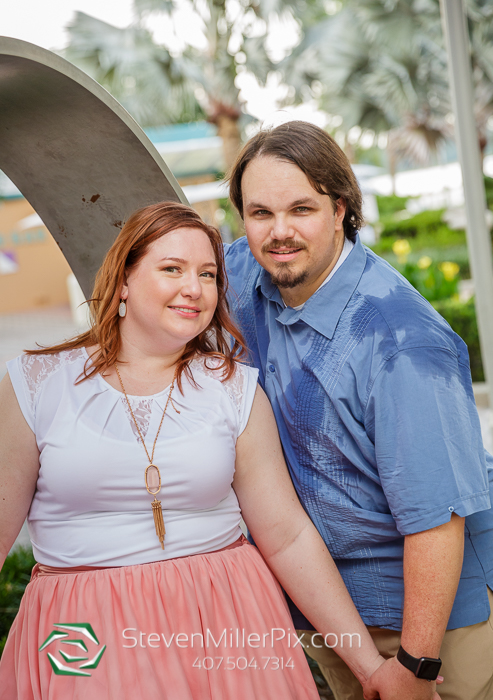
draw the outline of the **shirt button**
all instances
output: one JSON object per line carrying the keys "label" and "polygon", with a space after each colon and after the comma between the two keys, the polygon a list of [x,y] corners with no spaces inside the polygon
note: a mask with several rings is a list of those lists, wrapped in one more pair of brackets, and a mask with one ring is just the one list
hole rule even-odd
{"label": "shirt button", "polygon": [[453,512],[454,511],[454,507],[452,506],[451,506],[448,508],[449,512]]}
{"label": "shirt button", "polygon": [[275,366],[271,364],[270,366],[269,364],[269,368],[270,372],[275,372]]}

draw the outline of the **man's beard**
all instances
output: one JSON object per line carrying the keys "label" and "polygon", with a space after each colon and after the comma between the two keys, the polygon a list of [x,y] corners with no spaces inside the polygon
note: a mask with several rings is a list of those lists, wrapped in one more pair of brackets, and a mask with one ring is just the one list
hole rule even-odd
{"label": "man's beard", "polygon": [[308,270],[301,271],[296,274],[289,269],[289,263],[277,263],[280,269],[275,273],[271,273],[271,280],[274,285],[280,288],[293,288],[305,282],[308,276]]}
{"label": "man's beard", "polygon": [[[281,288],[293,288],[303,283],[308,278],[308,270],[301,271],[296,274],[290,270],[291,262],[277,262],[277,272],[271,274],[271,280],[274,285]],[[287,239],[283,241],[274,241],[264,245],[262,249],[263,253],[267,254],[269,250],[274,250],[282,248],[306,250],[306,245],[293,239]]]}

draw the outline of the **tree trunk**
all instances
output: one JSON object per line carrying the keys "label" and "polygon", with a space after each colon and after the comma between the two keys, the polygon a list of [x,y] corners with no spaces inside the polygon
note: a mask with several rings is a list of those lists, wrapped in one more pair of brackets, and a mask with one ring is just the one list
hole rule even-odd
{"label": "tree trunk", "polygon": [[218,128],[218,135],[222,138],[223,144],[223,153],[226,173],[228,173],[232,167],[241,148],[241,140],[238,125],[238,119],[225,114],[219,114],[216,118],[215,122]]}
{"label": "tree trunk", "polygon": [[[227,114],[222,113],[217,115],[214,120],[218,128],[218,135],[222,138],[223,148],[223,155],[226,175],[228,175],[232,168],[241,149],[241,141],[240,132],[238,126],[238,118],[234,118]],[[244,227],[242,219],[234,207],[231,207],[233,214],[235,230],[232,232],[235,239],[244,234]]]}
{"label": "tree trunk", "polygon": [[389,142],[387,146],[387,154],[388,158],[389,170],[391,178],[392,195],[396,195],[396,171],[397,161],[395,153],[390,142],[390,137]]}

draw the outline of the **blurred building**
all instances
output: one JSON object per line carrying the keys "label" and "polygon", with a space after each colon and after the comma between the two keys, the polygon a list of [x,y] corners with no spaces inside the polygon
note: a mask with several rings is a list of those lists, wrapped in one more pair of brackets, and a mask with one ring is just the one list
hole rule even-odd
{"label": "blurred building", "polygon": [[[7,177],[0,172],[0,314],[51,307],[69,303],[69,289],[67,283],[71,270],[53,238],[31,206]],[[191,204],[208,223],[216,223],[216,212],[218,208],[218,197],[227,195],[227,191],[217,183],[217,176],[224,171],[222,152],[222,140],[217,135],[216,127],[205,122],[171,125],[146,130],[148,135],[179,182]]]}

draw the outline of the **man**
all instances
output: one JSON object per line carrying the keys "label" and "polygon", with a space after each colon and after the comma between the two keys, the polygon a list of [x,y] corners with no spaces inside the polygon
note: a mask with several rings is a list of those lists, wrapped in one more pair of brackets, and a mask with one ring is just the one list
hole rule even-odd
{"label": "man", "polygon": [[[356,233],[362,224],[361,193],[345,155],[326,132],[303,122],[292,122],[255,136],[244,148],[230,176],[231,198],[245,222],[246,236],[226,248],[232,307],[275,413],[288,467],[300,498],[333,555],[349,591],[379,650],[388,658],[371,680],[383,699],[419,700],[432,699],[442,656],[444,683],[438,689],[442,700],[485,700],[493,698],[493,629],[490,614],[493,580],[493,525],[489,480],[493,480],[493,459],[484,451],[473,394],[466,346],[430,305],[389,265],[362,245]],[[318,661],[337,700],[362,699],[362,688],[334,651],[303,622],[299,633],[309,654]]]}

